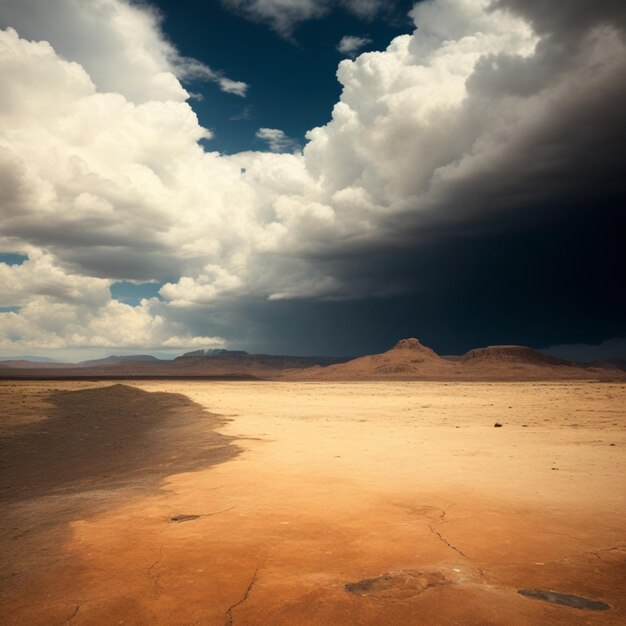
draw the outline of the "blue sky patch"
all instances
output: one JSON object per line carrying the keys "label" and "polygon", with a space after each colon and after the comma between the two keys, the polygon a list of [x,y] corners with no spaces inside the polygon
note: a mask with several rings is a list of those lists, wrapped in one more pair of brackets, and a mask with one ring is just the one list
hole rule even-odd
{"label": "blue sky patch", "polygon": [[345,11],[337,9],[318,19],[313,19],[297,25],[290,40],[281,36],[267,24],[251,21],[224,8],[220,2],[196,2],[192,0],[158,0],[157,4],[164,17],[162,28],[184,55],[205,61],[214,69],[223,71],[230,79],[247,82],[249,89],[245,98],[222,92],[212,83],[186,83],[187,90],[202,97],[190,102],[202,125],[214,131],[214,139],[202,143],[206,149],[228,154],[249,150],[267,150],[267,144],[254,136],[259,128],[280,128],[300,146],[305,145],[305,131],[327,123],[334,105],[338,100],[341,89],[336,77],[337,65],[346,56],[336,49],[344,36],[360,37],[369,40],[363,51],[384,50],[395,36],[413,32],[414,26],[407,14],[415,2],[402,0],[389,4],[389,8],[367,21]]}
{"label": "blue sky patch", "polygon": [[136,284],[125,281],[112,283],[110,290],[113,298],[119,301],[132,306],[136,306],[140,304],[141,300],[146,298],[159,297],[158,292],[163,283],[148,283]]}
{"label": "blue sky patch", "polygon": [[21,265],[28,260],[28,256],[23,254],[15,253],[4,253],[0,252],[0,263],[4,263],[11,266],[17,265]]}

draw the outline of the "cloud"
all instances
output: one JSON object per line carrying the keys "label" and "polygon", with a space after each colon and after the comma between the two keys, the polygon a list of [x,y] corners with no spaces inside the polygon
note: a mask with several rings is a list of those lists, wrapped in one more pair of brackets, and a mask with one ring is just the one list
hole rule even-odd
{"label": "cloud", "polygon": [[571,41],[590,29],[603,26],[616,27],[623,30],[626,26],[626,5],[620,0],[599,0],[591,4],[585,0],[569,0],[566,7],[561,7],[557,4],[544,2],[540,0],[495,0],[493,8],[507,9],[523,16],[532,23],[536,31],[542,35],[555,36],[563,41]]}
{"label": "cloud", "polygon": [[254,118],[254,110],[252,106],[248,105],[243,108],[240,112],[228,118],[233,121],[243,121],[250,120]]}
{"label": "cloud", "polygon": [[342,38],[337,46],[337,50],[342,54],[349,57],[353,57],[364,47],[372,42],[372,40],[366,37],[352,36],[344,36]]}
{"label": "cloud", "polygon": [[294,27],[300,23],[323,16],[329,11],[329,0],[221,0],[225,7],[242,15],[251,20],[269,24],[277,33],[289,38],[292,34]]}
{"label": "cloud", "polygon": [[180,56],[176,51],[171,57],[172,66],[178,78],[188,81],[204,81],[217,83],[223,92],[243,97],[247,95],[249,87],[245,82],[233,80],[227,77],[221,72],[213,70],[203,63],[195,59]]}
{"label": "cloud", "polygon": [[216,83],[222,91],[244,96],[248,87],[245,83],[233,80],[197,60],[183,56],[165,36],[161,28],[162,16],[148,4],[138,4],[125,0],[99,0],[95,2],[76,2],[72,0],[4,0],[0,4],[0,27],[13,27],[26,39],[48,41],[63,58],[81,64],[100,92],[115,92],[138,104],[151,100],[172,101],[184,101],[190,96],[179,82],[201,80]]}
{"label": "cloud", "polygon": [[[157,71],[142,73],[114,53],[112,59],[60,54],[48,41],[28,41],[11,29],[0,31],[0,252],[26,253],[30,260],[20,266],[1,266],[3,305],[20,311],[0,313],[0,334],[4,346],[157,346],[176,336],[194,344],[197,337],[237,338],[246,332],[245,303],[294,299],[341,300],[440,290],[455,282],[469,263],[443,253],[486,234],[519,231],[561,233],[574,222],[584,243],[585,223],[611,222],[616,199],[623,195],[622,136],[626,106],[626,49],[621,22],[601,2],[573,18],[564,9],[561,21],[541,5],[508,2],[495,10],[487,0],[439,0],[414,7],[415,33],[394,38],[386,50],[343,60],[337,69],[343,92],[328,124],[311,130],[302,152],[278,129],[258,130],[273,152],[248,152],[227,156],[205,151],[199,142],[211,134],[200,126],[175,75],[160,84]],[[159,295],[133,307],[109,297],[112,281],[153,281],[163,285]],[[109,62],[117,67],[119,76],[109,75]]]}
{"label": "cloud", "polygon": [[341,0],[340,5],[347,10],[357,16],[363,19],[371,19],[385,7],[393,3],[386,2],[383,0]]}
{"label": "cloud", "polygon": [[626,361],[626,338],[619,338],[615,337],[594,345],[586,344],[574,344],[554,345],[542,350],[544,353],[569,360],[584,362],[611,360],[613,359]]}
{"label": "cloud", "polygon": [[224,340],[218,337],[207,337],[186,333],[182,325],[164,317],[154,309],[159,307],[156,301],[145,300],[138,306],[131,306],[110,298],[100,303],[61,300],[52,296],[42,295],[30,297],[28,303],[17,312],[0,313],[0,349],[5,353],[19,353],[25,349],[48,350],[58,350],[100,348],[132,348],[153,349],[163,347],[192,347],[206,345],[224,345]]}
{"label": "cloud", "polygon": [[190,347],[209,344],[221,345],[225,342],[219,337],[193,336],[182,325],[162,314],[162,304],[155,298],[145,299],[137,306],[130,306],[111,298],[110,286],[112,281],[73,274],[58,267],[50,255],[31,250],[31,257],[21,265],[0,264],[0,309],[18,309],[0,314],[0,349],[7,353],[18,353],[25,348],[52,350],[77,348]]}
{"label": "cloud", "polygon": [[159,345],[166,348],[175,349],[195,347],[200,347],[207,348],[224,346],[224,341],[221,337],[192,336],[188,334],[183,336],[171,336],[164,340]]}
{"label": "cloud", "polygon": [[267,142],[269,147],[272,152],[285,152],[289,150],[294,150],[298,148],[297,143],[289,137],[281,129],[265,128],[261,128],[255,133],[257,138]]}
{"label": "cloud", "polygon": [[227,78],[222,77],[217,80],[223,92],[245,97],[249,86],[245,82],[239,81],[234,81]]}
{"label": "cloud", "polygon": [[44,297],[52,301],[62,303],[79,303],[99,305],[110,299],[109,286],[111,281],[76,275],[70,275],[55,265],[51,256],[34,250],[31,258],[19,265],[11,265],[4,263],[0,263],[0,307],[18,307],[26,305],[33,297]]}
{"label": "cloud", "polygon": [[222,4],[230,10],[236,12],[250,20],[267,24],[283,37],[290,39],[295,28],[300,24],[307,21],[320,18],[337,8],[341,8],[362,19],[370,20],[385,7],[389,8],[387,3],[382,0],[222,0]]}

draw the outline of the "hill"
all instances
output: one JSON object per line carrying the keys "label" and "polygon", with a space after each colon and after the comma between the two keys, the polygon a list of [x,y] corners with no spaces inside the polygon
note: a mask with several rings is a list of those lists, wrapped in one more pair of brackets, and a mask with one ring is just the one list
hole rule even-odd
{"label": "hill", "polygon": [[28,355],[18,355],[20,356],[4,357],[0,357],[0,364],[11,362],[33,362],[41,364],[59,364],[59,362],[47,357]]}
{"label": "hill", "polygon": [[123,356],[113,355],[105,358],[82,361],[78,365],[82,367],[96,367],[112,365],[116,365],[122,363],[130,362],[149,363],[159,362],[161,360],[151,355],[125,355]]}
{"label": "hill", "polygon": [[415,338],[401,340],[391,349],[381,354],[364,356],[344,363],[325,367],[315,367],[304,370],[286,372],[284,378],[290,380],[463,380],[471,381],[492,380],[512,380],[611,379],[625,379],[624,372],[614,366],[598,367],[588,367],[546,355],[525,346],[492,346],[472,350],[459,357],[442,357]]}
{"label": "hill", "polygon": [[438,377],[454,376],[455,364],[448,360],[438,355],[431,349],[423,345],[415,338],[401,340],[391,349],[381,354],[362,356],[344,363],[321,367],[314,367],[296,372],[288,372],[285,377],[291,379],[304,380],[308,379],[333,380],[412,379],[428,379]]}
{"label": "hill", "polygon": [[593,361],[586,364],[587,367],[597,368],[601,368],[618,369],[622,371],[626,371],[626,360],[622,359],[606,359],[608,360],[597,361]]}
{"label": "hill", "polygon": [[26,370],[31,369],[61,369],[70,367],[74,367],[74,364],[69,363],[60,363],[50,360],[40,361],[36,361],[26,358],[20,358],[16,359],[0,359],[0,370],[4,368],[11,369],[22,369]]}
{"label": "hill", "polygon": [[568,380],[626,380],[626,372],[614,364],[607,362],[590,365],[583,365],[546,355],[525,346],[491,346],[472,350],[461,356],[441,356],[414,337],[400,341],[387,352],[350,359],[343,358],[256,354],[251,354],[241,351],[215,350],[200,350],[185,354],[173,360],[161,360],[148,355],[115,356],[83,362],[79,364],[47,364],[15,361],[0,362],[0,378],[108,378],[112,379],[135,378],[198,378],[259,379],[311,381],[432,380],[489,381]]}
{"label": "hill", "polygon": [[201,349],[186,353],[176,359],[193,358],[212,358],[224,356],[242,357],[248,355],[247,351],[238,350],[236,351],[224,349]]}
{"label": "hill", "polygon": [[285,370],[294,370],[319,365],[328,365],[348,360],[334,357],[306,357],[282,355],[250,354],[240,351],[216,350],[200,350],[185,354],[172,360],[161,360],[148,355],[115,356],[59,366],[63,368],[62,373],[48,364],[34,363],[24,363],[19,367],[0,363],[0,378],[108,378],[112,379],[135,378],[276,378]]}

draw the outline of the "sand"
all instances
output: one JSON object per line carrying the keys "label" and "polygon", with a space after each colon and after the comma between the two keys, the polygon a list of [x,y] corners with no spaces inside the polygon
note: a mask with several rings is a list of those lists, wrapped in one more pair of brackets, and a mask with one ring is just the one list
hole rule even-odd
{"label": "sand", "polygon": [[[148,393],[84,382],[54,383],[55,392],[49,382],[0,383],[4,450],[21,441],[32,468],[15,473],[21,455],[12,454],[1,470],[13,477],[4,490],[0,543],[3,566],[0,600],[2,624],[450,624],[626,624],[626,385],[617,383],[436,383],[418,382],[316,383],[148,381],[131,385]],[[52,479],[33,454],[50,424],[61,434],[63,419],[80,405],[87,443],[68,434],[65,452],[80,472],[64,469],[63,480]],[[137,461],[108,464],[101,452],[111,439],[90,438],[91,426],[122,412],[111,429],[117,438],[129,438],[127,454]],[[545,601],[573,596],[595,602],[570,606]],[[151,417],[140,427],[130,425],[135,415]],[[90,445],[88,456],[68,451]],[[134,402],[132,410],[121,408],[126,398]],[[87,470],[90,455],[98,471]]]}

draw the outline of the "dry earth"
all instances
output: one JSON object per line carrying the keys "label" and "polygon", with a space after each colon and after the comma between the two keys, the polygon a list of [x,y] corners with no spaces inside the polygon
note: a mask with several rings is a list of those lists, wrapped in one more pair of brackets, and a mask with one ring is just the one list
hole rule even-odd
{"label": "dry earth", "polygon": [[[626,385],[617,383],[440,383],[420,382],[314,383],[148,381],[127,386],[81,382],[0,383],[2,479],[0,622],[19,625],[103,624],[260,624],[587,625],[626,624]],[[548,591],[602,603],[576,609],[535,597]],[[582,600],[546,594],[548,599],[584,606]]]}

